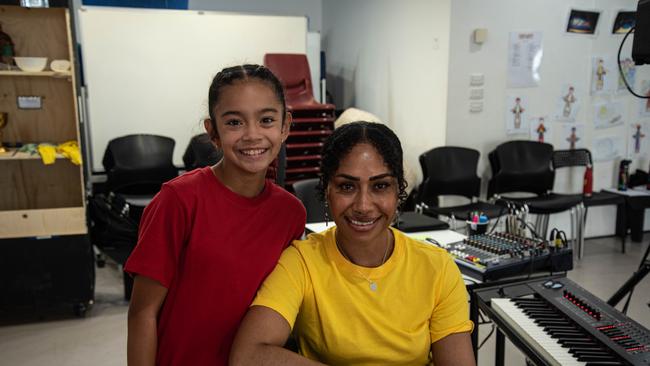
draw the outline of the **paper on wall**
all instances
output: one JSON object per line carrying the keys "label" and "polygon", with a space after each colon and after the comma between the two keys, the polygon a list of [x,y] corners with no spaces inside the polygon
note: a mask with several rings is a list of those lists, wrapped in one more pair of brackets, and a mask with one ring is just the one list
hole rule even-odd
{"label": "paper on wall", "polygon": [[624,150],[624,139],[619,136],[605,136],[603,137],[599,137],[594,139],[592,152],[593,154],[594,161],[603,161],[614,160],[619,158],[623,156]]}
{"label": "paper on wall", "polygon": [[585,131],[584,124],[562,124],[562,132],[560,145],[563,150],[581,148],[585,147],[584,132]]}
{"label": "paper on wall", "polygon": [[552,125],[547,117],[548,116],[539,116],[537,117],[532,117],[529,119],[530,131],[530,139],[534,141],[552,143],[552,132],[553,130]]}
{"label": "paper on wall", "polygon": [[539,85],[540,79],[540,75],[539,71],[541,64],[543,54],[542,41],[542,32],[537,31],[535,32],[510,32],[509,38],[508,55],[508,86],[514,88],[534,87]]}
{"label": "paper on wall", "polygon": [[[639,107],[639,117],[644,118],[650,118],[650,99],[638,99]],[[643,80],[641,83],[641,87],[640,94],[646,96],[650,96],[650,80]]]}
{"label": "paper on wall", "polygon": [[564,84],[560,92],[560,94],[557,100],[556,115],[556,120],[563,122],[574,122],[580,107],[582,96],[577,96],[578,92],[574,83],[570,84]]}
{"label": "paper on wall", "polygon": [[599,129],[613,127],[624,123],[623,116],[623,111],[624,109],[622,101],[610,101],[608,102],[595,103],[593,106],[594,120],[594,126]]}
{"label": "paper on wall", "polygon": [[505,112],[506,132],[508,135],[529,134],[528,119],[528,112],[527,111],[528,107],[527,100],[522,96],[515,96],[511,95],[506,97],[506,108]]}
{"label": "paper on wall", "polygon": [[592,56],[591,87],[591,95],[605,95],[613,93],[616,87],[619,73],[616,64],[611,56],[600,55],[602,56]]}
{"label": "paper on wall", "polygon": [[628,152],[627,157],[632,158],[637,157],[641,155],[647,155],[650,151],[650,137],[648,134],[650,133],[649,124],[646,122],[637,122],[629,125],[628,136]]}

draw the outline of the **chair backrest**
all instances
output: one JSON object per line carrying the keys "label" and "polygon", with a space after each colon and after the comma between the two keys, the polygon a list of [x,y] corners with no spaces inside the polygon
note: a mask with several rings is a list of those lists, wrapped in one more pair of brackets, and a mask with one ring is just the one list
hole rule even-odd
{"label": "chair backrest", "polygon": [[423,181],[418,190],[418,203],[423,202],[429,205],[437,205],[439,195],[459,195],[471,199],[479,196],[481,180],[477,175],[477,167],[480,154],[477,150],[461,147],[445,146],[432,149],[420,155],[419,160],[423,174]]}
{"label": "chair backrest", "polygon": [[264,59],[264,65],[270,69],[280,80],[284,86],[287,105],[296,105],[310,103],[316,103],[312,91],[312,86],[311,75],[308,60],[305,54],[265,54]]}
{"label": "chair backrest", "polygon": [[552,144],[521,140],[523,141],[511,141],[501,144],[488,155],[492,170],[492,177],[488,186],[488,196],[490,197],[496,194],[512,192],[526,192],[544,195],[553,189],[554,173],[551,166],[553,150]]}
{"label": "chair backrest", "polygon": [[177,176],[178,172],[173,163],[173,151],[175,143],[173,139],[167,137],[154,135],[137,134],[120,137],[109,141],[103,159],[103,165],[107,174],[107,189],[118,193],[137,194],[156,194],[163,183]]}
{"label": "chair backrest", "polygon": [[192,137],[183,156],[183,160],[186,170],[190,170],[202,167],[214,165],[222,158],[223,152],[214,145],[206,132]]}
{"label": "chair backrest", "polygon": [[293,183],[293,187],[295,194],[305,207],[307,214],[307,223],[318,222],[323,222],[326,220],[325,213],[325,206],[319,199],[317,195],[317,187],[319,182],[319,178],[312,178],[303,180]]}
{"label": "chair backrest", "polygon": [[593,166],[591,154],[588,149],[573,149],[571,150],[557,150],[553,152],[552,158],[553,168],[556,169],[565,167],[584,166]]}

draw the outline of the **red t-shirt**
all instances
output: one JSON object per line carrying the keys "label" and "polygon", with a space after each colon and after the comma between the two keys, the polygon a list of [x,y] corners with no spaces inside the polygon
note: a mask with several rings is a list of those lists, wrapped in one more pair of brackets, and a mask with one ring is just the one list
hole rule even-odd
{"label": "red t-shirt", "polygon": [[227,365],[232,341],[240,323],[264,278],[273,270],[283,249],[292,241],[302,235],[306,218],[305,210],[300,201],[286,191],[267,180],[263,192],[255,198],[245,198],[231,191],[221,183],[209,167],[189,172],[165,184],[144,212],[140,227],[138,244],[125,265],[125,270],[134,275],[143,275],[159,282],[169,290],[159,315],[157,365]]}

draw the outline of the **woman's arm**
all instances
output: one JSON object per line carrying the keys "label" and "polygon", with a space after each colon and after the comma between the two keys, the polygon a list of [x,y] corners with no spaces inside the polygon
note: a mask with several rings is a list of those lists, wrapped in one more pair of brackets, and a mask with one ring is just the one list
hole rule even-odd
{"label": "woman's arm", "polygon": [[242,321],[232,347],[230,355],[230,366],[255,365],[321,365],[321,364],[307,359],[297,354],[283,348],[291,332],[290,325],[279,313],[272,309],[264,306],[252,306]]}
{"label": "woman's arm", "polygon": [[471,340],[470,334],[469,332],[451,334],[437,341],[431,345],[431,349],[433,357],[433,363],[437,366],[476,366]]}
{"label": "woman's arm", "polygon": [[167,294],[167,289],[158,282],[147,277],[141,276],[135,276],[134,283],[128,314],[128,330],[127,357],[129,366],[155,366],[157,347],[157,320],[159,311]]}

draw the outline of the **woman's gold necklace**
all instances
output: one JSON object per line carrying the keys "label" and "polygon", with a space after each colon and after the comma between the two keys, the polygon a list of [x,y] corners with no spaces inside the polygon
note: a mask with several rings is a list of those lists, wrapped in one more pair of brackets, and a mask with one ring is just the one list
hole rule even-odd
{"label": "woman's gold necklace", "polygon": [[[378,288],[378,286],[376,282],[372,280],[367,276],[366,276],[360,271],[356,268],[354,268],[357,274],[363,278],[368,282],[371,291],[376,292]],[[335,234],[335,243],[339,252],[342,254],[345,259],[354,264],[354,262],[347,256],[338,243],[337,238]],[[390,235],[389,235],[386,246],[385,252],[382,261],[379,266],[383,265],[385,263],[390,245]]]}

